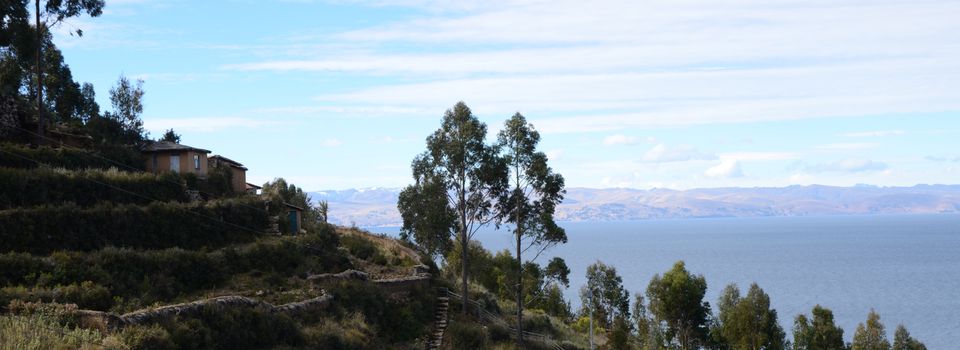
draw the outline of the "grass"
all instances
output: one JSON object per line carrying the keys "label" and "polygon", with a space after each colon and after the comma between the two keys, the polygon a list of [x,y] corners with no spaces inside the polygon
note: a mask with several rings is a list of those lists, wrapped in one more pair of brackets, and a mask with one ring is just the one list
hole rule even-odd
{"label": "grass", "polygon": [[44,350],[49,349],[102,349],[104,336],[98,331],[91,329],[72,328],[61,325],[55,316],[40,314],[29,315],[31,316],[11,315],[0,316],[0,349]]}

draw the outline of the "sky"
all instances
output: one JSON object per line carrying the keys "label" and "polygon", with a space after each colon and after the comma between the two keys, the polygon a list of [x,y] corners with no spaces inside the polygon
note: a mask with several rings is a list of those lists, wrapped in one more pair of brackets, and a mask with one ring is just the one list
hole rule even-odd
{"label": "sky", "polygon": [[[541,149],[569,187],[692,188],[808,185],[812,184],[902,186],[960,183],[960,1],[913,0],[693,1],[574,1],[296,0],[274,1],[108,0],[102,16],[73,18],[58,27],[55,38],[77,81],[94,83],[102,110],[110,110],[108,90],[121,75],[144,80],[144,123],[154,138],[170,127],[182,135],[182,144],[208,149],[248,166],[248,181],[258,184],[280,176],[307,190],[405,186],[411,182],[409,162],[425,149],[425,138],[439,127],[443,112],[463,100],[488,127],[491,142],[507,118],[519,111],[542,133]],[[76,28],[84,31],[82,38],[67,34]]]}

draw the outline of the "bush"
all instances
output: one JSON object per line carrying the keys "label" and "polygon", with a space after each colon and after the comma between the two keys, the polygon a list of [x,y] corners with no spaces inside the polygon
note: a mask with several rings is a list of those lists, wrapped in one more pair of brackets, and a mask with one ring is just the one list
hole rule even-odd
{"label": "bush", "polygon": [[184,202],[188,200],[186,189],[178,175],[169,173],[159,175],[139,172],[125,172],[114,170],[90,170],[76,171],[56,170],[47,168],[30,170],[7,168],[0,168],[0,209],[56,204],[68,202],[87,207],[101,202],[147,204],[155,200]]}
{"label": "bush", "polygon": [[33,148],[23,145],[5,143],[0,145],[0,167],[28,169],[36,168],[42,166],[36,162],[56,168],[61,168],[75,170],[120,168],[125,169],[144,170],[144,162],[139,151],[134,148],[121,146],[103,147],[100,152],[61,148],[41,147]]}
{"label": "bush", "polygon": [[203,203],[163,203],[155,202],[145,206],[103,204],[90,208],[82,208],[76,205],[48,206],[0,211],[0,252],[28,252],[34,254],[44,254],[56,250],[72,250],[89,251],[108,246],[116,246],[149,249],[176,247],[191,249],[206,247],[217,247],[232,243],[251,241],[267,229],[269,221],[262,202],[255,198],[226,200]]}
{"label": "bush", "polygon": [[480,325],[475,323],[461,322],[451,322],[446,331],[453,349],[480,349],[485,348],[488,338],[486,330]]}
{"label": "bush", "polygon": [[77,349],[98,348],[88,346],[100,344],[103,338],[99,331],[62,326],[54,317],[40,314],[26,316],[0,315],[0,349]]}
{"label": "bush", "polygon": [[97,310],[107,310],[113,305],[113,300],[108,289],[102,286],[89,281],[84,281],[79,285],[73,284],[48,288],[3,287],[0,291],[0,305],[9,305],[12,301],[17,300],[28,302],[51,302],[76,304],[79,308]]}
{"label": "bush", "polygon": [[120,339],[132,350],[172,350],[178,348],[171,339],[169,332],[163,328],[157,325],[149,326],[133,326],[125,328],[120,334]]}

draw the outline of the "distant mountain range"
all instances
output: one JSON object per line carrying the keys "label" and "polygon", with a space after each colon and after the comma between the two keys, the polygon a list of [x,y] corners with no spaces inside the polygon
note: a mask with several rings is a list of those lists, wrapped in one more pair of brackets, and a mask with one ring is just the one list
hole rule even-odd
{"label": "distant mountain range", "polygon": [[[919,185],[911,187],[881,187],[865,185],[842,187],[812,185],[775,188],[721,188],[680,190],[658,189],[645,190],[618,188],[612,189],[568,188],[564,202],[557,208],[557,219],[564,221],[605,221],[668,218],[840,215],[926,213],[960,213],[960,185]],[[342,225],[375,226],[399,226],[401,221],[396,205],[399,188],[368,188],[360,189],[308,192],[312,201],[325,200],[329,201],[331,221]]]}

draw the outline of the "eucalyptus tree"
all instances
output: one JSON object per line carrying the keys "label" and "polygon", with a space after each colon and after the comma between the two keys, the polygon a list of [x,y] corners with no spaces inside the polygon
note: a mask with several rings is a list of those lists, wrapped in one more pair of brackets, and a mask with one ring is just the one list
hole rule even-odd
{"label": "eucalyptus tree", "polygon": [[[412,234],[417,243],[435,252],[448,246],[445,242],[454,231],[461,247],[469,247],[469,242],[479,229],[500,217],[496,205],[505,194],[508,185],[506,164],[494,146],[485,143],[487,128],[472,112],[464,102],[458,102],[453,108],[446,111],[442,119],[440,128],[426,139],[427,150],[413,160],[412,167],[415,183],[404,189],[398,202],[398,208],[404,221],[403,230],[406,238]],[[468,297],[468,249],[461,249],[461,274],[463,311],[465,314]],[[423,228],[427,232],[417,232]]]}
{"label": "eucalyptus tree", "polygon": [[722,291],[718,306],[719,312],[715,331],[724,344],[731,349],[756,350],[764,349],[769,350],[781,350],[786,348],[785,333],[778,322],[776,310],[770,309],[770,297],[754,282],[745,297],[741,297],[739,290],[734,283],[729,285]]}
{"label": "eucalyptus tree", "polygon": [[[104,5],[104,0],[47,0],[42,7],[40,0],[34,0],[35,29],[36,69],[36,100],[38,116],[38,135],[42,139],[44,131],[43,96],[43,57],[44,37],[49,35],[49,29],[58,25],[68,18],[76,17],[85,13],[92,17],[101,16]],[[77,29],[70,33],[81,37],[84,31]],[[28,1],[20,0],[14,2],[21,6],[26,7]],[[16,13],[22,13],[18,9]]]}
{"label": "eucalyptus tree", "polygon": [[793,332],[794,343],[793,350],[843,350],[846,348],[843,340],[843,330],[835,324],[832,311],[817,304],[812,310],[812,320],[803,314],[796,315]]}
{"label": "eucalyptus tree", "polygon": [[[523,289],[522,256],[524,252],[532,248],[539,249],[533,260],[541,253],[554,245],[567,242],[566,231],[554,222],[554,214],[556,207],[562,200],[565,193],[563,176],[553,172],[547,163],[548,159],[545,153],[536,150],[541,137],[534,127],[518,112],[506,121],[498,136],[497,148],[502,152],[504,161],[509,168],[509,174],[512,188],[508,196],[503,196],[499,206],[502,222],[514,224],[515,230],[517,268],[521,270],[516,274],[517,332],[518,342],[522,344],[522,335]],[[524,238],[528,238],[526,247],[522,246]]]}
{"label": "eucalyptus tree", "polygon": [[710,312],[710,304],[703,300],[707,287],[707,283],[703,275],[694,275],[687,271],[683,261],[677,261],[671,269],[662,275],[658,274],[651,279],[646,292],[649,302],[649,310],[655,318],[664,324],[665,328],[664,334],[667,341],[675,341],[682,350],[694,349],[708,341],[708,324]]}
{"label": "eucalyptus tree", "polygon": [[913,338],[904,326],[901,324],[896,327],[892,349],[895,350],[927,350],[926,346],[921,342]]}
{"label": "eucalyptus tree", "polygon": [[865,324],[863,323],[858,324],[853,337],[852,350],[891,350],[891,345],[887,338],[884,325],[880,321],[880,316],[872,308],[869,313]]}

